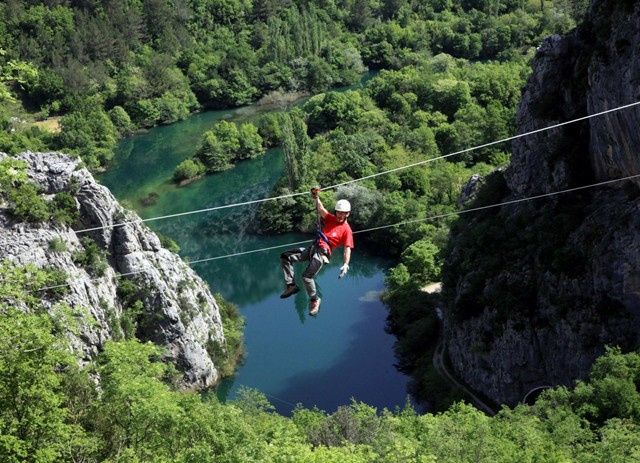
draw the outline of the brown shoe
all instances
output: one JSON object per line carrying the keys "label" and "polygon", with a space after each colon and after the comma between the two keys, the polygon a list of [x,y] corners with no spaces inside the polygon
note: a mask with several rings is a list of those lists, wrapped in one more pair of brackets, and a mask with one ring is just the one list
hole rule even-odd
{"label": "brown shoe", "polygon": [[310,301],[309,310],[309,316],[313,316],[317,315],[318,312],[320,307],[321,300],[322,299],[318,298]]}
{"label": "brown shoe", "polygon": [[286,286],[284,291],[280,296],[280,298],[287,298],[296,293],[299,292],[299,288],[297,285],[293,284],[294,285],[288,285]]}

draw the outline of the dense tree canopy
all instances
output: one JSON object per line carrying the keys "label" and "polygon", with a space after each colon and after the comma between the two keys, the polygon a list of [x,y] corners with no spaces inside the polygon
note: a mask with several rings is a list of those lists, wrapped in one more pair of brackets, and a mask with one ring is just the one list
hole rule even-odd
{"label": "dense tree canopy", "polygon": [[[460,401],[441,413],[418,415],[409,404],[398,410],[378,410],[356,400],[331,412],[297,407],[289,419],[273,413],[273,407],[260,392],[245,389],[236,401],[222,405],[214,397],[176,391],[173,368],[161,362],[162,353],[157,347],[132,340],[107,343],[95,364],[79,370],[59,330],[73,328],[73,318],[63,306],[53,312],[44,312],[38,298],[27,292],[47,282],[46,272],[5,263],[0,264],[0,380],[0,459],[9,462],[134,462],[143,461],[192,462],[196,461],[327,462],[510,462],[575,461],[581,463],[606,461],[619,462],[634,461],[640,457],[639,407],[640,354],[610,349],[594,364],[589,381],[579,383],[573,391],[563,387],[546,391],[534,406],[505,407],[493,418]],[[99,390],[90,375],[95,371],[101,377]]]}
{"label": "dense tree canopy", "polygon": [[[200,109],[247,105],[270,91],[318,93],[355,82],[366,69],[400,69],[413,65],[419,71],[429,57],[444,53],[456,58],[509,61],[537,44],[545,34],[567,31],[581,19],[586,7],[585,0],[557,0],[552,7],[542,8],[536,1],[482,2],[455,0],[422,1],[412,0],[352,0],[337,2],[212,1],[188,0],[176,3],[166,0],[123,1],[103,0],[79,1],[47,1],[9,0],[0,4],[0,148],[10,152],[50,145],[85,156],[93,168],[108,163],[111,134],[96,132],[95,123],[104,124],[107,132],[114,131],[101,113],[108,113],[121,135],[140,128],[175,122]],[[411,88],[398,88],[392,93],[374,92],[375,101],[395,110],[401,123],[413,104],[425,110],[435,109],[450,117],[475,94],[483,105],[486,97],[506,103],[506,98],[517,98],[509,87],[491,88],[491,78],[470,88],[464,75],[447,75],[428,82],[419,77]],[[325,115],[322,106],[347,105],[334,123],[349,131],[362,114],[361,102],[354,95],[346,98],[330,96],[337,101],[326,101],[311,116],[311,132]],[[30,125],[9,123],[10,113],[17,111],[27,119],[65,116],[61,136],[55,141],[29,130]],[[78,116],[95,122],[80,140]],[[511,71],[495,64],[495,73]],[[81,101],[92,100],[88,106]]]}

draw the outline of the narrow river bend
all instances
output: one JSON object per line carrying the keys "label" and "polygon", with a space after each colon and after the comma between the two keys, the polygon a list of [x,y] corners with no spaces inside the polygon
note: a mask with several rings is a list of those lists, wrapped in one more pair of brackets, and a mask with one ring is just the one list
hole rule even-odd
{"label": "narrow river bend", "polygon": [[[382,409],[403,406],[407,399],[406,384],[409,379],[394,367],[393,338],[384,331],[387,311],[379,299],[388,262],[358,250],[357,236],[349,274],[338,281],[341,251],[337,252],[333,262],[324,268],[316,279],[323,302],[317,318],[308,317],[304,291],[285,301],[279,298],[283,285],[278,255],[288,247],[191,264],[194,269],[209,285],[212,291],[237,305],[246,322],[245,334],[246,356],[234,377],[226,380],[218,387],[217,394],[221,400],[232,400],[241,386],[257,389],[266,395],[279,413],[288,415],[298,402],[308,408],[317,407],[330,413],[354,399]],[[120,141],[113,168],[97,177],[121,201],[125,200],[144,219],[231,204],[268,197],[284,168],[281,150],[271,150],[263,157],[238,164],[234,169],[206,177],[181,188],[172,185],[171,178],[176,165],[194,154],[203,133],[222,118],[233,119],[238,113],[232,110],[202,113],[170,126],[155,128],[146,133]],[[147,222],[149,227],[175,240],[181,248],[180,255],[191,262],[312,239],[308,235],[255,236],[246,231],[256,206],[243,206],[204,213]],[[296,267],[298,279],[304,267]]]}

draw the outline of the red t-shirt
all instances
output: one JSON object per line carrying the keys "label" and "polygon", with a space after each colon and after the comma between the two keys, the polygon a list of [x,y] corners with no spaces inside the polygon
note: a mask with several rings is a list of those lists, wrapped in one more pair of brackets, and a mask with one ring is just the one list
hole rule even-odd
{"label": "red t-shirt", "polygon": [[[354,248],[353,235],[349,224],[346,222],[339,223],[335,215],[327,213],[323,220],[324,227],[323,228],[323,232],[328,239],[331,245],[331,251],[342,244],[346,247]],[[319,242],[320,247],[329,248],[324,240],[320,239]]]}

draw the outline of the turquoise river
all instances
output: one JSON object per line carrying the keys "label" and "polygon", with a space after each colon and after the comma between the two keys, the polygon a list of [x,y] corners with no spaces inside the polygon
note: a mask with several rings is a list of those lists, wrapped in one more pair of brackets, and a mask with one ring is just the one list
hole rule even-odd
{"label": "turquoise river", "polygon": [[[275,236],[260,236],[248,232],[249,224],[257,206],[254,204],[145,222],[149,227],[173,239],[181,248],[180,255],[191,262],[194,269],[209,285],[212,291],[237,305],[246,322],[245,333],[246,354],[234,377],[225,380],[217,389],[217,395],[222,401],[233,400],[240,387],[254,388],[265,394],[280,414],[288,415],[298,402],[308,408],[317,407],[330,413],[354,399],[376,407],[393,409],[406,403],[408,378],[394,368],[393,337],[385,332],[387,309],[380,301],[387,261],[358,249],[357,237],[350,271],[345,278],[338,280],[341,252],[337,252],[331,264],[325,267],[316,279],[323,302],[318,317],[308,317],[306,296],[301,292],[289,299],[281,300],[278,295],[284,289],[278,255],[289,247],[276,247],[311,239],[310,235],[290,234]],[[182,122],[157,128],[121,141],[112,167],[97,179],[145,219],[267,198],[284,169],[282,152],[278,149],[269,150],[265,156],[238,164],[234,169],[205,177],[179,189],[171,181],[172,172],[180,162],[194,154],[203,133],[220,119],[241,120],[247,116],[241,109],[197,114]],[[266,248],[274,249],[230,257],[218,257]],[[297,266],[297,279],[305,267]]]}

